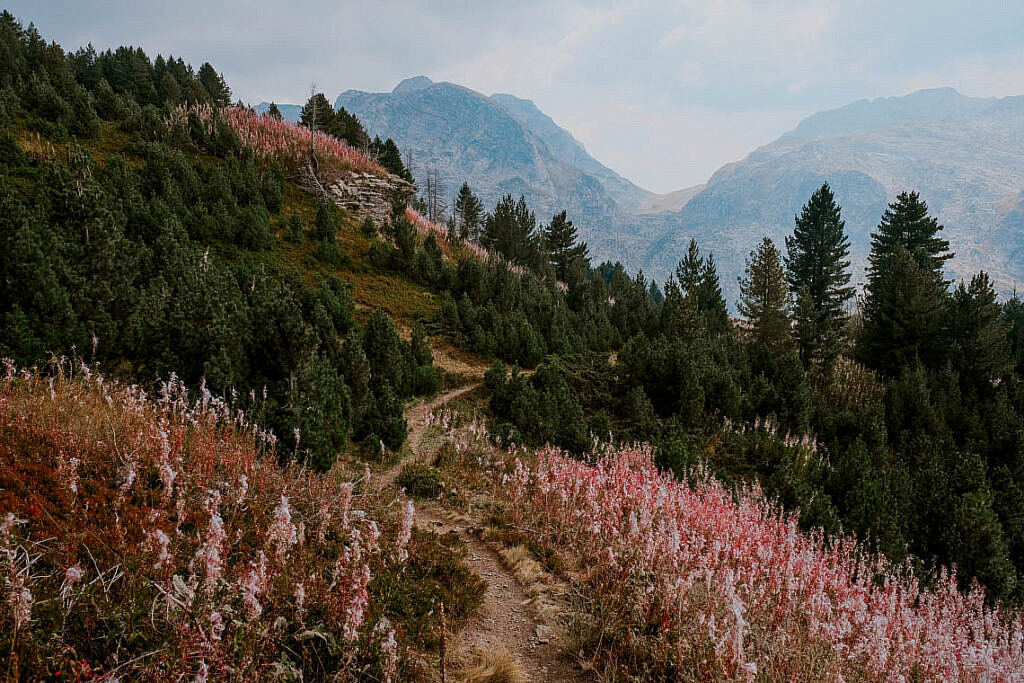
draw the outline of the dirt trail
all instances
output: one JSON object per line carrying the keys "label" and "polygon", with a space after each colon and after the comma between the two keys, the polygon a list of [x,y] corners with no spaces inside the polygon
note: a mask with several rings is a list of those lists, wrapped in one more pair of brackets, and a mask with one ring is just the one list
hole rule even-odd
{"label": "dirt trail", "polygon": [[[444,507],[429,501],[416,501],[416,525],[439,533],[456,532],[467,547],[467,559],[472,569],[487,584],[483,603],[457,638],[454,651],[468,652],[474,648],[489,650],[506,649],[517,662],[528,681],[593,681],[560,652],[556,634],[549,629],[536,611],[525,589],[502,563],[496,551],[473,534],[470,529],[480,525],[479,520],[468,520],[463,516],[456,523],[444,514]],[[379,476],[377,490],[381,492],[392,486],[404,463],[426,456],[420,451],[428,414],[454,398],[476,389],[481,384],[472,384],[413,407],[406,413],[409,425],[408,442],[411,455]]]}
{"label": "dirt trail", "polygon": [[436,397],[430,401],[420,403],[410,408],[406,413],[406,418],[408,425],[408,430],[406,442],[411,453],[409,457],[401,459],[387,470],[381,473],[375,480],[375,489],[380,493],[393,486],[394,482],[404,465],[420,457],[420,447],[424,432],[427,426],[426,421],[427,415],[451,400],[468,393],[482,386],[479,382],[459,388]]}

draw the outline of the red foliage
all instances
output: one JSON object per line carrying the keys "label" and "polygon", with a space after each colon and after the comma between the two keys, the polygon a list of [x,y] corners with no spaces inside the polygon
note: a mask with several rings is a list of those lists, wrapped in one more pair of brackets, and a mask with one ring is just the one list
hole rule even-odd
{"label": "red foliage", "polygon": [[272,436],[204,390],[196,402],[173,376],[154,400],[137,387],[107,382],[84,366],[72,377],[68,365],[57,365],[52,378],[9,368],[0,385],[0,574],[6,608],[0,611],[0,652],[11,653],[15,675],[33,679],[61,674],[80,677],[225,676],[229,666],[236,677],[249,679],[292,668],[308,677],[353,673],[355,664],[371,656],[389,657],[393,634],[373,621],[384,606],[369,603],[369,577],[404,559],[407,535],[401,520],[388,521],[386,535],[375,520],[352,512],[356,486],[339,471],[323,476],[277,463]]}
{"label": "red foliage", "polygon": [[549,448],[540,452],[534,467],[519,462],[506,483],[519,524],[587,561],[589,594],[612,623],[603,623],[602,638],[611,637],[647,670],[668,676],[703,670],[711,677],[805,680],[1020,680],[1024,669],[1024,628],[1020,616],[986,608],[980,587],[964,596],[948,572],[935,577],[932,589],[922,590],[909,570],[863,554],[852,539],[827,542],[819,536],[799,533],[796,517],[784,517],[754,489],[735,499],[717,482],[707,476],[691,487],[657,471],[647,447],[633,447],[605,454],[592,466]]}
{"label": "red foliage", "polygon": [[[257,157],[277,162],[287,174],[294,176],[308,163],[310,147],[310,130],[303,125],[260,114],[246,107],[229,107],[222,110],[216,110],[218,115],[222,113],[246,146],[253,150]],[[337,138],[318,131],[312,137],[318,165],[318,174],[322,182],[330,182],[346,171],[357,171],[386,177],[387,171],[367,155]],[[191,109],[181,107],[172,117],[172,121],[182,121],[193,111],[207,124],[212,123],[215,111],[207,106],[198,106]]]}

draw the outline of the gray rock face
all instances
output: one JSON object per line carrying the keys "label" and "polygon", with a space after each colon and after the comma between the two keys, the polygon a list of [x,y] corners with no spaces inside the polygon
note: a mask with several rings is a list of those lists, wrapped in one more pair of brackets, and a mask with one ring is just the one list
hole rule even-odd
{"label": "gray rock face", "polygon": [[393,202],[397,200],[406,203],[416,195],[416,186],[394,175],[383,177],[367,173],[353,172],[343,176],[325,188],[337,205],[359,216],[372,218],[378,226],[382,225],[389,219]]}
{"label": "gray rock face", "polygon": [[543,140],[555,158],[574,167],[595,178],[623,212],[634,213],[641,207],[653,201],[660,196],[637,186],[602,164],[587,153],[583,145],[567,131],[559,126],[547,115],[537,108],[534,102],[507,94],[491,94],[491,99],[500,105],[528,129]]}

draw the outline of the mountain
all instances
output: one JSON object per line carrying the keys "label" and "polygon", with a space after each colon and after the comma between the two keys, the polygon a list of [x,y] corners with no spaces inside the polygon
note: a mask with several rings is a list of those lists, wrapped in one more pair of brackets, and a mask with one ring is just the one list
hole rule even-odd
{"label": "mountain", "polygon": [[401,81],[390,93],[373,93],[351,90],[342,93],[334,103],[359,117],[370,134],[393,138],[405,155],[415,177],[423,179],[429,171],[436,171],[448,195],[453,196],[462,183],[467,181],[488,207],[493,206],[504,194],[525,195],[539,222],[546,222],[555,213],[565,208],[580,228],[596,259],[613,258],[638,266],[646,247],[665,232],[662,218],[647,219],[637,214],[660,200],[677,209],[682,206],[636,186],[590,156],[581,144],[529,101],[505,94],[488,96],[456,84],[432,81],[423,75]]}
{"label": "mountain", "polygon": [[[672,271],[691,237],[716,254],[727,299],[734,303],[745,258],[761,235],[769,235],[781,245],[802,205],[822,182],[830,182],[842,207],[850,239],[855,282],[863,282],[871,234],[886,206],[901,190],[918,190],[946,228],[945,233],[957,255],[948,265],[950,277],[967,277],[984,268],[1004,294],[1024,279],[1024,130],[1024,97],[969,98],[950,88],[924,90],[902,96],[859,101],[807,117],[791,131],[716,171],[705,184],[662,195],[640,188],[591,157],[582,144],[529,100],[506,94],[485,95],[458,85],[419,76],[400,82],[390,93],[344,91],[335,102],[359,117],[371,134],[395,138],[418,178],[435,169],[450,196],[466,181],[490,207],[505,193],[524,194],[542,222],[564,207],[578,225],[596,260],[612,258],[661,281]],[[278,105],[288,118],[296,105]]]}
{"label": "mountain", "polygon": [[618,212],[616,201],[603,187],[601,179],[555,154],[543,138],[499,102],[467,88],[450,83],[435,83],[421,76],[402,81],[389,93],[372,93],[350,90],[337,97],[336,108],[343,107],[361,119],[370,134],[393,138],[409,160],[414,177],[422,179],[430,172],[436,171],[447,194],[453,197],[463,182],[468,182],[488,206],[493,206],[503,194],[525,195],[541,221],[562,209],[593,219],[607,217]]}
{"label": "mountain", "polygon": [[559,126],[530,100],[519,98],[509,94],[498,93],[491,96],[492,100],[496,102],[542,140],[556,158],[596,178],[623,211],[632,212],[643,206],[653,204],[659,195],[642,189],[602,164],[587,153],[583,145],[567,131]]}
{"label": "mountain", "polygon": [[730,301],[736,296],[735,277],[743,268],[744,257],[763,233],[780,242],[792,229],[794,217],[815,187],[828,180],[840,201],[850,238],[855,282],[863,282],[871,233],[886,206],[902,190],[918,190],[943,225],[956,257],[948,266],[950,277],[967,277],[981,269],[988,271],[1004,294],[1024,279],[1024,126],[1024,97],[970,98],[948,88],[919,91],[906,96],[864,100],[808,117],[790,132],[751,153],[746,159],[724,166],[667,221],[672,226],[651,245],[639,264],[657,274],[671,268],[691,236],[715,249]]}
{"label": "mountain", "polygon": [[[282,104],[278,103],[277,105],[283,119],[289,121],[298,122],[301,116],[302,105],[292,104]],[[262,115],[268,110],[271,103],[264,101],[255,106],[255,110]]]}

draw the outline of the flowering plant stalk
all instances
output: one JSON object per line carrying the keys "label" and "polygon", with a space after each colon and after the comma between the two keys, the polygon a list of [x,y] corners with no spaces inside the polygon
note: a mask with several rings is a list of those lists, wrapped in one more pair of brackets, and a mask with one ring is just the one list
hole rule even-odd
{"label": "flowering plant stalk", "polygon": [[922,589],[908,566],[897,566],[864,552],[848,537],[832,541],[799,532],[796,516],[785,516],[753,487],[734,497],[720,483],[703,473],[691,487],[657,471],[649,446],[634,446],[600,453],[595,464],[587,464],[549,447],[539,452],[533,465],[519,459],[504,483],[518,524],[582,560],[586,566],[584,582],[592,613],[605,615],[600,637],[613,640],[618,650],[604,654],[637,673],[656,678],[717,677],[780,680],[1020,680],[1024,674],[1024,628],[1020,616],[987,607],[980,586],[961,594],[952,571],[937,574],[928,589]]}
{"label": "flowering plant stalk", "polygon": [[88,366],[57,361],[47,376],[6,364],[0,384],[0,651],[17,663],[16,678],[34,679],[57,675],[138,679],[229,677],[253,680],[273,676],[355,678],[355,668],[377,660],[381,677],[393,674],[399,654],[391,628],[382,634],[375,628],[386,605],[373,599],[369,586],[377,573],[401,570],[408,555],[410,505],[398,516],[375,519],[343,470],[319,476],[294,465],[278,465],[274,436],[252,423],[247,415],[201,388],[196,397],[174,376],[152,397],[141,388],[108,381]]}

